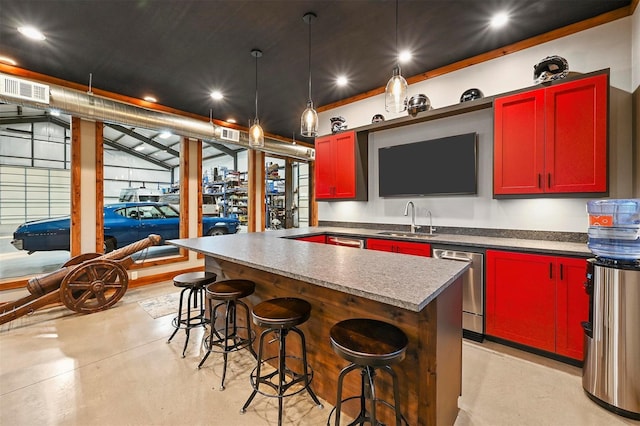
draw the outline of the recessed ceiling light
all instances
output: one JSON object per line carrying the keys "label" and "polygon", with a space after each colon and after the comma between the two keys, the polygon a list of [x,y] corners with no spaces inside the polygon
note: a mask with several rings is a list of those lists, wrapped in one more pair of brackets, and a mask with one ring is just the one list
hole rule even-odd
{"label": "recessed ceiling light", "polygon": [[412,54],[410,51],[406,50],[405,50],[401,52],[400,51],[399,57],[398,59],[400,63],[405,63],[411,60],[412,58]]}
{"label": "recessed ceiling light", "polygon": [[237,123],[237,121],[233,118],[229,118],[225,120],[227,121],[226,122],[230,123],[234,124],[232,123]]}
{"label": "recessed ceiling light", "polygon": [[342,87],[347,85],[348,84],[348,80],[346,76],[342,75],[337,77],[336,82],[337,85]]}
{"label": "recessed ceiling light", "polygon": [[220,100],[224,98],[223,94],[220,91],[216,90],[214,91],[212,91],[210,95],[212,99],[216,100]]}
{"label": "recessed ceiling light", "polygon": [[160,138],[165,139],[169,138],[172,134],[170,133],[172,132],[164,131],[159,135]]}
{"label": "recessed ceiling light", "polygon": [[143,99],[146,101],[154,103],[158,102],[157,101],[157,99],[155,97],[151,96],[145,96]]}
{"label": "recessed ceiling light", "polygon": [[41,41],[45,40],[46,38],[43,33],[34,27],[30,26],[20,26],[22,27],[18,27],[18,31],[22,34],[31,39]]}
{"label": "recessed ceiling light", "polygon": [[505,12],[500,12],[495,14],[492,18],[490,22],[490,25],[495,28],[499,28],[502,27],[508,22],[509,18],[508,14]]}
{"label": "recessed ceiling light", "polygon": [[8,57],[2,56],[0,56],[0,62],[15,66],[17,65],[17,62],[14,60]]}

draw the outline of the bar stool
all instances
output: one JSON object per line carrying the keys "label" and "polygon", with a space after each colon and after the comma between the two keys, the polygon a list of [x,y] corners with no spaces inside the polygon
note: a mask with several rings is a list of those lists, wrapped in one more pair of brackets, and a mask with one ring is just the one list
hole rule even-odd
{"label": "bar stool", "polygon": [[[336,413],[335,426],[340,426],[341,407],[343,402],[354,399],[360,399],[360,411],[357,417],[350,425],[362,425],[367,422],[374,426],[379,425],[376,414],[376,404],[381,403],[395,410],[396,425],[400,426],[402,421],[406,422],[401,413],[400,407],[398,377],[390,366],[404,360],[408,343],[408,339],[405,333],[397,327],[391,324],[377,320],[357,318],[345,320],[337,323],[330,329],[330,340],[335,353],[352,363],[340,371],[338,382],[336,405],[330,414],[327,424],[329,425],[332,414]],[[394,400],[394,405],[376,398],[375,382],[376,370],[385,370],[392,377]],[[361,377],[361,395],[342,399],[342,391],[343,381],[346,375],[355,369],[360,369]],[[366,410],[367,400],[370,404],[370,413]]]}
{"label": "bar stool", "polygon": [[[189,339],[190,331],[193,328],[205,326],[208,321],[205,315],[204,299],[203,294],[205,285],[215,281],[217,277],[215,273],[201,272],[191,272],[178,275],[173,280],[174,286],[181,288],[178,311],[177,316],[173,319],[172,324],[175,329],[167,341],[169,344],[180,328],[186,331],[186,338],[183,349],[182,357],[184,358]],[[183,306],[184,296],[188,291],[186,313],[183,313]],[[196,315],[192,315],[191,301],[193,304],[193,308],[198,310]]]}
{"label": "bar stool", "polygon": [[[230,279],[215,282],[206,286],[205,291],[206,298],[209,300],[211,325],[209,334],[203,341],[206,353],[198,365],[199,370],[212,352],[222,353],[224,360],[220,390],[224,390],[224,383],[226,375],[228,353],[246,348],[257,358],[252,344],[255,339],[255,334],[251,329],[251,325],[248,306],[240,299],[251,295],[255,289],[255,284],[252,280]],[[246,327],[237,327],[237,307],[242,307],[245,311]],[[225,307],[224,318],[224,327],[216,328],[216,321],[219,307]],[[246,330],[245,337],[240,335],[239,330]]]}
{"label": "bar stool", "polygon": [[[294,395],[306,390],[318,407],[322,409],[322,405],[310,386],[313,376],[313,371],[307,363],[305,335],[296,326],[305,322],[310,318],[311,306],[307,301],[297,298],[277,298],[262,302],[255,306],[252,313],[254,324],[267,328],[260,334],[257,364],[250,376],[253,391],[241,409],[241,413],[245,412],[257,393],[270,397],[278,397],[278,426],[282,425],[283,398]],[[286,337],[292,331],[300,336],[302,359],[286,354]],[[276,339],[279,343],[279,350],[278,355],[267,359],[263,359],[264,342],[267,335],[274,333]],[[296,372],[287,367],[287,359],[302,360],[302,373]],[[278,368],[270,373],[262,374],[263,364],[276,359]],[[261,389],[261,385],[271,388],[272,392],[266,392]],[[297,384],[302,384],[299,388],[290,389]]]}

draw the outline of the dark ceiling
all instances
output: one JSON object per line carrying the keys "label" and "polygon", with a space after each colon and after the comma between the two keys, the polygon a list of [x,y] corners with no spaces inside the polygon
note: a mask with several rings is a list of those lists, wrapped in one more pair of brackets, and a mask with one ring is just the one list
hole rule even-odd
{"label": "dark ceiling", "polygon": [[[207,117],[212,108],[214,118],[224,120],[231,116],[244,126],[254,117],[255,61],[249,52],[255,47],[265,52],[258,64],[259,94],[259,117],[266,132],[300,140],[299,118],[306,105],[308,82],[308,27],[301,17],[311,10],[319,16],[312,24],[312,55],[313,99],[317,107],[384,86],[389,78],[395,61],[395,2],[391,0],[343,0],[339,1],[299,0],[224,1],[152,0],[0,0],[0,56],[12,57],[22,68],[88,86],[91,73],[93,87],[137,98],[153,94],[162,105]],[[412,76],[629,5],[629,0],[399,0],[398,50],[409,48],[413,53],[413,61],[402,66],[403,75]],[[19,25],[37,26],[48,38],[43,42],[28,40],[15,30]],[[499,31],[488,28],[489,17],[499,11],[508,11],[511,22]],[[349,77],[351,83],[341,89],[336,86],[335,79],[340,73]],[[222,101],[214,101],[208,95],[214,88],[226,95]]]}

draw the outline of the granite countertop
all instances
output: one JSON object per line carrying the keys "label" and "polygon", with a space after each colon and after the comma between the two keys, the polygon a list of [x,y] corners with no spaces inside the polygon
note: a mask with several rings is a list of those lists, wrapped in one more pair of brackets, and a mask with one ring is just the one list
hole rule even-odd
{"label": "granite countertop", "polygon": [[328,232],[321,228],[301,229],[172,240],[168,243],[214,257],[261,270],[377,301],[416,312],[420,311],[468,269],[468,263],[400,254],[313,243],[287,238],[277,238]]}
{"label": "granite countertop", "polygon": [[381,234],[384,232],[392,232],[378,229],[334,227],[307,227],[273,231],[267,231],[267,233],[283,237],[294,238],[307,235],[329,234],[338,236],[362,238],[374,238],[421,242],[423,243],[459,246],[481,249],[511,250],[556,255],[587,257],[594,256],[588,248],[587,244],[583,243],[513,238],[503,238],[495,237],[437,233],[432,236],[428,236],[424,233],[418,233],[414,236],[394,236]]}

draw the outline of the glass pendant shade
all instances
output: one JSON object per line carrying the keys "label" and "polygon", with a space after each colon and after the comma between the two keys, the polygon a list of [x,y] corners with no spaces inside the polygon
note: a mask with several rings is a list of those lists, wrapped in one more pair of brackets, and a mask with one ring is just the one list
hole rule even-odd
{"label": "glass pendant shade", "polygon": [[249,144],[251,148],[264,148],[264,132],[261,126],[260,126],[258,118],[256,117],[252,125],[249,130]]}
{"label": "glass pendant shade", "polygon": [[316,111],[313,107],[313,103],[310,99],[307,103],[307,107],[304,111],[301,117],[301,132],[302,136],[307,137],[316,137],[318,130],[318,115]]}
{"label": "glass pendant shade", "polygon": [[400,67],[396,66],[393,70],[393,75],[386,85],[385,94],[385,108],[387,112],[398,113],[405,111],[407,108],[407,104],[408,100],[407,95],[408,85],[406,80],[402,76],[400,72]]}
{"label": "glass pendant shade", "polygon": [[264,132],[259,122],[258,115],[258,58],[262,57],[262,52],[258,49],[252,49],[251,54],[255,59],[255,117],[252,125],[249,130],[249,147],[253,149],[258,149],[264,147]]}

